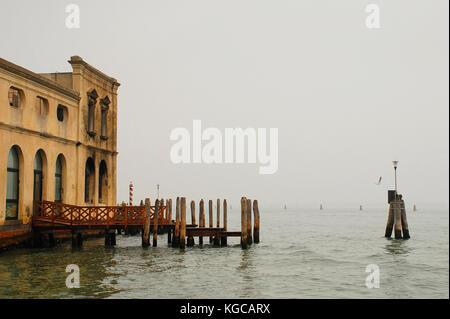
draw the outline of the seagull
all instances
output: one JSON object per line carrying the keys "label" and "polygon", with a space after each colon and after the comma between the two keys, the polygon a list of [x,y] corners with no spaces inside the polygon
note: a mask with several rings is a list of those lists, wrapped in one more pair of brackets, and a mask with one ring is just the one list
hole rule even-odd
{"label": "seagull", "polygon": [[380,176],[378,180],[379,181],[374,184],[379,185],[381,184],[382,177]]}

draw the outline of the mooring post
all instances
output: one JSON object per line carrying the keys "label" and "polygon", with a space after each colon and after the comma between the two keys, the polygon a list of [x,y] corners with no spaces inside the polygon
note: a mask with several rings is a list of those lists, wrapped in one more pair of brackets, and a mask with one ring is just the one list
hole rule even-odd
{"label": "mooring post", "polygon": [[114,229],[110,230],[111,241],[111,245],[114,246],[116,246],[116,233]]}
{"label": "mooring post", "polygon": [[74,248],[78,246],[77,243],[77,235],[76,231],[72,230],[72,247]]}
{"label": "mooring post", "polygon": [[110,247],[116,245],[115,232],[115,230],[114,229],[110,230],[111,229],[106,229],[105,232],[105,247]]}
{"label": "mooring post", "polygon": [[111,237],[108,229],[106,229],[105,232],[104,237],[105,235],[105,241],[104,239],[105,245],[105,247],[110,247],[112,245],[111,241]]}
{"label": "mooring post", "polygon": [[[191,209],[191,225],[195,225],[196,224],[195,215],[195,201],[192,200],[190,205]],[[193,246],[195,245],[195,241],[193,236],[188,236],[187,243],[187,245],[188,247]]]}
{"label": "mooring post", "polygon": [[[212,200],[209,200],[208,205],[209,203],[209,227],[212,228],[213,228],[213,204]],[[209,238],[209,242],[212,243],[213,243],[213,238],[211,235]]]}
{"label": "mooring post", "polygon": [[195,202],[193,199],[190,204],[191,210],[191,225],[194,226],[198,226],[197,224],[195,212]]}
{"label": "mooring post", "polygon": [[77,245],[78,247],[82,247],[83,243],[83,236],[81,231],[77,233]]}
{"label": "mooring post", "polygon": [[179,247],[180,239],[180,199],[181,198],[177,197],[176,202],[176,218],[175,222],[174,235],[172,239],[172,247]]}
{"label": "mooring post", "polygon": [[247,238],[247,201],[245,197],[242,197],[241,200],[241,245],[242,249],[246,249],[248,247]]}
{"label": "mooring post", "polygon": [[[41,233],[36,229],[33,229],[32,232],[32,247],[34,248],[38,248],[42,247]],[[73,238],[73,230],[72,233],[72,247],[74,243]]]}
{"label": "mooring post", "polygon": [[247,239],[248,245],[251,245],[253,241],[252,240],[252,203],[250,199],[247,199]]}
{"label": "mooring post", "polygon": [[[200,201],[199,207],[200,205],[199,212],[199,226],[200,228],[204,228],[205,226],[205,216],[204,205],[204,201],[202,198]],[[199,236],[199,245],[202,246],[203,244],[203,237],[201,236]]]}
{"label": "mooring post", "polygon": [[181,218],[180,237],[180,249],[184,249],[186,244],[186,199],[187,198],[183,197],[181,199]]}
{"label": "mooring post", "polygon": [[171,222],[172,222],[172,199],[169,199],[167,205],[168,203],[168,221]]}
{"label": "mooring post", "polygon": [[254,199],[253,204],[254,219],[253,238],[253,242],[255,243],[259,243],[260,239],[259,241],[260,220],[258,204],[258,201]]}
{"label": "mooring post", "polygon": [[72,247],[81,247],[83,242],[82,233],[75,230],[72,230]]}
{"label": "mooring post", "polygon": [[[169,199],[167,203],[168,207],[168,220],[170,226],[172,222],[172,199]],[[169,226],[168,231],[168,244],[170,245],[172,242],[172,228],[173,227]]]}
{"label": "mooring post", "polygon": [[401,239],[402,237],[402,232],[401,215],[401,211],[400,202],[396,197],[396,199],[394,203],[394,231],[395,239]]}
{"label": "mooring post", "polygon": [[142,247],[146,247],[150,246],[150,233],[151,213],[151,202],[149,198],[145,198],[145,219],[143,232],[142,239]]}
{"label": "mooring post", "polygon": [[56,242],[54,237],[54,233],[52,232],[51,231],[48,235],[49,247],[53,247],[56,246]]}
{"label": "mooring post", "polygon": [[167,213],[164,208],[166,201],[163,199],[161,199],[160,202],[160,206],[162,210],[162,219],[168,218],[167,217],[166,213]]}
{"label": "mooring post", "polygon": [[159,208],[158,213],[160,209],[161,211],[161,217],[159,213],[158,216],[158,234],[162,234],[163,232],[163,228],[159,226],[164,218],[167,217],[163,214],[165,214],[164,205],[165,207],[165,202],[163,198],[159,200]]}
{"label": "mooring post", "polygon": [[[220,226],[220,199],[217,199],[217,210],[216,223],[216,227],[219,228]],[[220,234],[221,233],[217,232],[215,238],[214,236],[213,242],[214,246],[220,246]]]}
{"label": "mooring post", "polygon": [[155,202],[155,209],[153,221],[153,247],[157,247],[158,228],[158,222],[159,214],[160,202],[158,198]]}
{"label": "mooring post", "polygon": [[403,239],[409,239],[410,237],[409,232],[407,219],[406,215],[405,204],[403,199],[400,199],[401,215],[402,233],[403,231]]}
{"label": "mooring post", "polygon": [[389,209],[388,218],[385,231],[385,236],[386,238],[390,238],[392,234],[394,223],[394,202],[390,202],[389,205]]}
{"label": "mooring post", "polygon": [[219,228],[220,226],[220,199],[217,199],[217,216],[216,227]]}
{"label": "mooring post", "polygon": [[[223,204],[223,224],[224,232],[228,231],[227,230],[227,201],[228,200],[224,199]],[[221,246],[227,246],[227,236],[222,236],[221,239]]]}

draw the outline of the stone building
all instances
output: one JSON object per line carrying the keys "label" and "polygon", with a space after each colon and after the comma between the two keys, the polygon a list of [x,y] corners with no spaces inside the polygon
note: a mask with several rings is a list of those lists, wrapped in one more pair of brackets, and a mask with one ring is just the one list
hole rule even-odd
{"label": "stone building", "polygon": [[0,248],[23,237],[29,236],[31,219],[33,211],[33,200],[60,201],[69,204],[85,206],[116,205],[117,135],[117,91],[120,83],[96,69],[77,56],[72,56],[69,62],[73,72],[37,74],[0,58]]}

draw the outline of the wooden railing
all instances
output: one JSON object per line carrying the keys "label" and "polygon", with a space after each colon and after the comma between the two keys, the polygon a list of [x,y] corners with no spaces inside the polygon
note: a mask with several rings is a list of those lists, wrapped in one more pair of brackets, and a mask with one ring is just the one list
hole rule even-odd
{"label": "wooden railing", "polygon": [[[120,225],[125,226],[134,226],[143,225],[145,221],[145,206],[79,206],[66,204],[57,202],[45,201],[34,201],[33,216],[33,225],[42,224],[62,225],[71,226],[116,226]],[[160,206],[158,210],[158,225],[164,225],[169,224],[167,206]],[[155,218],[155,206],[150,206],[151,219]]]}

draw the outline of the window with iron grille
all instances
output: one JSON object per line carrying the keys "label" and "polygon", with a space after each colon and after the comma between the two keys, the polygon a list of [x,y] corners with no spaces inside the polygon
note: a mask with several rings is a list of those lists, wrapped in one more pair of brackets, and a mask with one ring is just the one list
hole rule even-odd
{"label": "window with iron grille", "polygon": [[9,90],[8,94],[9,104],[12,107],[16,107],[17,109],[20,105],[21,101],[21,93],[19,89],[12,87],[10,87]]}

